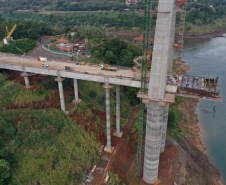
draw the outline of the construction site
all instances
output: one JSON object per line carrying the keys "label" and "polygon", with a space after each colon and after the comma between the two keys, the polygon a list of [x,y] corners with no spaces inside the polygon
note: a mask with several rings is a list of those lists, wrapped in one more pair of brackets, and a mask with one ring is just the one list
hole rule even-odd
{"label": "construction site", "polygon": [[[58,82],[60,107],[65,114],[69,114],[65,101],[65,95],[62,83],[66,77],[73,79],[74,91],[74,104],[78,104],[83,100],[79,98],[79,93],[78,80],[90,81],[101,83],[106,95],[106,113],[101,114],[106,124],[106,132],[102,134],[105,137],[99,152],[101,156],[100,160],[86,177],[83,184],[94,184],[96,185],[109,183],[109,171],[116,172],[126,184],[158,184],[162,185],[177,184],[185,184],[190,182],[187,177],[189,172],[193,175],[193,184],[197,182],[195,170],[185,168],[188,154],[193,154],[190,160],[196,171],[201,170],[196,165],[208,168],[210,173],[217,174],[207,163],[208,159],[193,146],[193,141],[188,142],[178,138],[177,142],[166,135],[168,122],[169,106],[176,103],[176,96],[194,98],[194,102],[200,98],[207,100],[218,101],[224,100],[220,95],[218,81],[218,77],[214,78],[208,78],[200,76],[193,76],[185,75],[186,71],[181,70],[181,66],[180,62],[182,58],[184,39],[184,33],[186,9],[187,0],[159,0],[158,5],[158,9],[152,10],[152,0],[145,0],[144,15],[144,23],[142,49],[142,55],[134,59],[134,67],[127,67],[93,64],[82,62],[50,58],[38,61],[37,57],[13,55],[12,54],[0,53],[0,69],[5,69],[19,72],[24,80],[26,88],[33,88],[31,84],[36,76],[38,79],[41,75],[48,76],[56,76],[55,82]],[[133,113],[124,129],[121,129],[120,116],[120,86],[134,87],[139,89],[137,96],[140,100],[140,105],[134,108]],[[111,128],[110,101],[110,89],[116,85],[116,128]],[[157,14],[157,18],[153,45],[150,44],[150,32],[151,14]],[[130,134],[136,119],[136,114],[139,114],[139,127],[138,134]],[[175,31],[177,11],[179,12],[180,18],[178,33]],[[5,44],[8,44],[12,33],[8,33],[9,37],[4,40]],[[206,174],[202,174],[202,184],[209,182],[204,179]],[[173,71],[174,62],[178,64],[176,72]],[[177,58],[173,57],[174,51],[178,52]],[[196,146],[199,145],[198,141],[191,137],[194,141]],[[195,106],[187,110],[195,111]],[[213,179],[213,183],[218,181],[218,179]],[[191,120],[188,124],[193,124]],[[194,132],[198,132],[198,128]]]}

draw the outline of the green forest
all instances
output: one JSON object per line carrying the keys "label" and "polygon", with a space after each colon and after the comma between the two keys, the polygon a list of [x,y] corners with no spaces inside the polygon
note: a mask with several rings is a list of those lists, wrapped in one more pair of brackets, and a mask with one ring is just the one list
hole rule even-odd
{"label": "green forest", "polygon": [[[136,11],[132,12],[112,11],[95,11],[71,12],[67,8],[63,9],[64,6],[60,6],[60,10],[54,7],[54,11],[27,12],[15,11],[2,11],[1,14],[4,17],[8,19],[14,19],[31,20],[36,21],[43,24],[44,21],[48,25],[57,30],[62,29],[66,26],[69,26],[73,28],[78,28],[84,26],[94,26],[102,29],[103,30],[107,30],[111,28],[122,30],[123,29],[130,31],[141,31],[143,27],[143,14]],[[194,33],[213,32],[213,31],[226,28],[226,6],[225,8],[226,1],[202,1],[200,0],[195,2],[189,1],[187,6],[186,23],[186,33]],[[78,4],[72,5],[75,6],[80,7],[83,2],[87,6],[93,6],[92,4],[98,2],[96,1],[87,3],[87,1],[82,1]],[[152,27],[154,28],[156,18],[156,14],[152,14]],[[64,4],[70,2],[64,1],[66,2],[60,1],[56,3]],[[179,24],[179,14],[178,12],[177,20],[177,24]],[[48,31],[43,29],[45,34],[50,32]],[[113,2],[112,4],[116,5],[119,2]],[[64,9],[70,12],[63,12]],[[142,7],[137,9],[142,9]],[[43,28],[42,26],[39,28]]]}
{"label": "green forest", "polygon": [[[109,10],[122,10],[129,7],[126,5],[124,0],[114,0],[110,1],[106,0],[78,0],[74,1],[68,0],[52,0],[54,1],[46,0],[40,0],[42,1],[34,0],[14,0],[14,5],[15,6],[11,7],[10,1],[0,2],[0,7],[8,8],[8,10],[31,10],[35,12],[39,10],[53,11],[57,10],[58,11],[88,11]],[[141,2],[134,6],[129,8],[136,9],[142,9],[144,5],[143,2]],[[77,3],[72,3],[75,2]]]}
{"label": "green forest", "polygon": [[92,55],[97,59],[102,61],[107,64],[114,65],[131,67],[134,65],[133,60],[133,59],[142,54],[141,48],[137,45],[128,43],[122,40],[117,38],[112,37],[110,38],[101,39],[93,38],[95,39],[90,39],[86,45],[87,45],[87,49],[89,49],[90,50]]}

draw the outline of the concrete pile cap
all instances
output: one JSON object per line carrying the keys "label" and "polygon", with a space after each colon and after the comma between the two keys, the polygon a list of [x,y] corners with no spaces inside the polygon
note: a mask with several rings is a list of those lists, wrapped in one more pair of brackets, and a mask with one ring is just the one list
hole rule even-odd
{"label": "concrete pile cap", "polygon": [[105,89],[109,89],[113,87],[111,84],[105,84],[101,86]]}
{"label": "concrete pile cap", "polygon": [[60,82],[64,81],[65,79],[66,78],[57,77],[55,80],[55,81]]}

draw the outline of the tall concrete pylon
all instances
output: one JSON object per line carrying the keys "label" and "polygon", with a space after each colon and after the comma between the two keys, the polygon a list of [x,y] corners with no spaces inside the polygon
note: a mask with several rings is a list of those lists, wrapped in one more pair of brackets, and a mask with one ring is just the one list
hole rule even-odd
{"label": "tall concrete pylon", "polygon": [[173,34],[175,27],[176,0],[159,0],[158,12],[166,12],[157,14],[156,28],[154,42],[152,62],[149,85],[148,90],[148,97],[150,103],[146,104],[147,108],[146,135],[145,138],[144,168],[143,171],[143,178],[145,182],[149,183],[153,183],[157,182],[158,177],[159,159],[162,143],[162,138],[164,134],[165,130],[163,127],[168,125],[163,124],[168,113],[167,108],[163,108],[162,105],[168,106],[165,99],[166,84],[169,62],[170,62],[170,55],[173,50],[172,46],[173,40]]}
{"label": "tall concrete pylon", "polygon": [[110,89],[112,88],[112,84],[111,86],[108,81],[110,80],[106,78],[105,83],[102,87],[106,90],[106,123],[107,133],[106,131],[107,137],[107,144],[104,149],[104,151],[109,152],[107,153],[112,153],[114,149],[115,148],[111,146],[111,130],[110,115]]}

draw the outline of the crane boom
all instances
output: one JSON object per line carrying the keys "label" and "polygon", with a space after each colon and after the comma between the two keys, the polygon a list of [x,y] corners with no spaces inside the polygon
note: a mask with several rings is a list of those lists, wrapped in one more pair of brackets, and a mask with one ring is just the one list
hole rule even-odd
{"label": "crane boom", "polygon": [[6,26],[6,36],[8,36],[9,35],[8,26]]}
{"label": "crane boom", "polygon": [[[11,30],[7,35],[7,37],[6,37],[9,42],[11,40],[11,36],[15,29],[16,29],[17,25],[15,24],[13,28]],[[8,27],[6,29],[8,32]]]}

